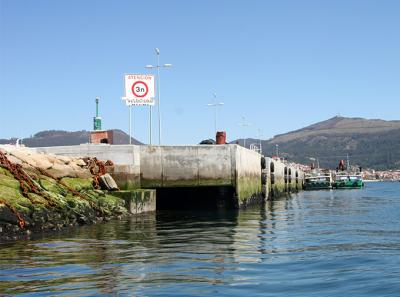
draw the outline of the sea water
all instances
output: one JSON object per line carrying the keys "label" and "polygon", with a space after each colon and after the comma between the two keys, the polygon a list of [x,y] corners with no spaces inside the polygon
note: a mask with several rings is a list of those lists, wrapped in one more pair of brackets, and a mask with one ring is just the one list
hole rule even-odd
{"label": "sea water", "polygon": [[263,207],[254,207],[238,211],[195,210],[187,211],[164,211],[96,225],[81,227],[55,234],[47,234],[30,240],[0,244],[0,296],[16,295],[27,296],[242,296],[400,296],[400,183],[368,183],[362,190],[344,190],[304,192],[294,194],[289,198],[266,203]]}

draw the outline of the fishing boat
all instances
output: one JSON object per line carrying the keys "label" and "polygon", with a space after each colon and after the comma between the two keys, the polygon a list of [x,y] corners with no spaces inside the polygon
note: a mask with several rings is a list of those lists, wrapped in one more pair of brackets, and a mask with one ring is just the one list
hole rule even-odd
{"label": "fishing boat", "polygon": [[357,174],[350,174],[346,172],[341,172],[336,174],[332,187],[336,189],[357,189],[361,188],[365,185],[364,184],[361,173]]}
{"label": "fishing boat", "polygon": [[316,171],[308,173],[305,174],[304,183],[304,190],[322,190],[331,189],[332,187],[332,175],[330,171],[328,170],[316,170]]}
{"label": "fishing boat", "polygon": [[332,188],[337,189],[359,189],[363,187],[364,186],[364,182],[362,176],[362,172],[361,167],[357,170],[351,169],[349,165],[349,161],[347,159],[347,165],[345,168],[344,164],[344,160],[341,160],[337,169],[334,177],[334,181],[332,185]]}
{"label": "fishing boat", "polygon": [[303,185],[304,190],[322,190],[331,189],[332,181],[332,175],[330,170],[325,169],[321,169],[319,165],[319,159],[317,158],[310,158],[310,160],[317,161],[317,167],[316,169],[314,163],[311,163],[310,167],[310,171],[305,173],[304,182],[304,187]]}

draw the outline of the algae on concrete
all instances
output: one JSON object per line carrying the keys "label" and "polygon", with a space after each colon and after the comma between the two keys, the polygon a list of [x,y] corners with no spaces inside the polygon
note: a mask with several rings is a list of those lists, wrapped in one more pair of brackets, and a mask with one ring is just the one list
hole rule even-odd
{"label": "algae on concrete", "polygon": [[121,198],[125,201],[125,206],[131,214],[136,214],[144,212],[152,211],[156,211],[156,191],[151,189],[137,189],[139,190],[127,191],[119,191],[113,192],[113,196],[114,195]]}
{"label": "algae on concrete", "polygon": [[63,178],[59,181],[43,175],[36,175],[37,183],[40,192],[31,191],[28,193],[23,194],[19,181],[13,177],[9,171],[0,167],[0,238],[4,235],[17,231],[22,231],[15,227],[21,224],[21,220],[23,220],[22,228],[18,228],[27,230],[32,229],[50,229],[77,224],[81,224],[93,222],[99,219],[127,213],[124,200],[110,193],[104,193],[93,188],[91,179],[73,178]]}
{"label": "algae on concrete", "polygon": [[238,177],[236,188],[236,193],[238,200],[239,207],[240,206],[246,206],[250,201],[254,200],[258,200],[262,198],[262,190],[261,179],[256,176],[257,177],[247,176],[243,176],[239,178]]}

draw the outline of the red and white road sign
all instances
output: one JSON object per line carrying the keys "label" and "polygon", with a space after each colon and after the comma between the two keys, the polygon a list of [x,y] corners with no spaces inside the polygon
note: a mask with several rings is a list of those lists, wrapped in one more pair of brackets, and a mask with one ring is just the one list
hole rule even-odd
{"label": "red and white road sign", "polygon": [[149,88],[146,82],[142,81],[135,81],[137,82],[133,83],[132,88],[131,86],[132,93],[135,97],[142,98],[146,97],[147,93],[148,95]]}
{"label": "red and white road sign", "polygon": [[124,99],[128,105],[154,105],[154,98],[155,94],[154,85],[155,87],[154,79],[154,75],[144,74],[124,74],[125,90],[125,97],[123,97],[123,101]]}

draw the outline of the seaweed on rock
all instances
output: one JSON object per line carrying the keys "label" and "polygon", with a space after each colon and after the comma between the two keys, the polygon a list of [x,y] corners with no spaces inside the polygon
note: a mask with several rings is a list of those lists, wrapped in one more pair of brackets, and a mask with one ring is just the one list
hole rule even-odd
{"label": "seaweed on rock", "polygon": [[[0,240],[24,232],[30,232],[30,230],[54,230],[73,225],[92,223],[100,220],[107,220],[112,217],[119,216],[127,213],[124,200],[95,188],[96,184],[92,174],[98,178],[102,172],[103,168],[91,170],[93,173],[86,175],[91,177],[52,176],[50,168],[47,170],[31,164],[12,162],[8,159],[8,155],[13,161],[15,158],[0,150]],[[95,160],[94,165],[105,165],[101,161]],[[87,167],[83,170],[89,171]]]}

